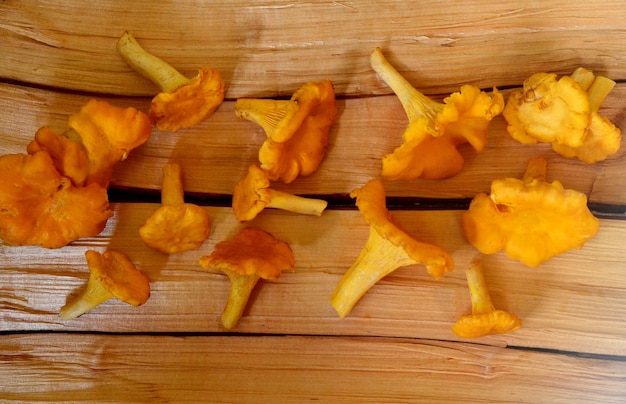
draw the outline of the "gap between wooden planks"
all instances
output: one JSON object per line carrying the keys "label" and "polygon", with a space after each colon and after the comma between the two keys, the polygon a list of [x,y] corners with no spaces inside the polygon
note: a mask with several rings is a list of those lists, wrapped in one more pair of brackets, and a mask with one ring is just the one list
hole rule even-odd
{"label": "gap between wooden planks", "polygon": [[83,401],[87,397],[95,401],[120,402],[265,402],[298,403],[310,400],[338,403],[345,402],[505,402],[528,403],[561,401],[574,402],[621,403],[626,395],[626,362],[502,348],[473,344],[401,339],[277,336],[191,336],[183,337],[138,335],[33,334],[35,335],[0,335],[0,394],[5,400],[25,402],[38,401]]}
{"label": "gap between wooden planks", "polygon": [[[112,182],[113,188],[156,191],[160,188],[162,167],[170,160],[182,163],[186,190],[191,193],[229,195],[237,181],[245,176],[249,164],[258,163],[258,150],[266,135],[259,126],[235,117],[234,102],[224,102],[214,115],[196,127],[174,133],[155,131],[148,143],[133,151],[128,159],[117,165]],[[566,159],[553,152],[549,145],[521,145],[506,134],[506,122],[500,115],[491,123],[486,148],[479,154],[466,145],[460,147],[466,161],[462,173],[445,180],[384,181],[387,193],[391,197],[470,198],[480,192],[488,191],[492,180],[505,177],[521,177],[530,158],[543,155],[548,161],[548,181],[559,180],[566,187],[584,192],[592,203],[626,206],[626,151],[624,147],[615,155],[603,162],[589,165],[574,159]],[[331,132],[329,150],[318,170],[309,177],[301,178],[288,185],[272,184],[275,188],[298,194],[346,195],[355,188],[380,175],[382,157],[391,152],[402,143],[401,137],[407,123],[406,115],[395,95],[339,100],[340,115]],[[23,153],[39,127],[47,125],[59,133],[67,130],[67,117],[77,111],[92,96],[86,96],[0,84],[0,111],[20,111],[0,115],[0,154]],[[621,102],[626,95],[626,85],[620,83],[606,99],[600,112],[622,128],[626,128],[626,118]],[[149,99],[121,98],[105,98],[117,106],[131,106],[147,112]]]}
{"label": "gap between wooden planks", "polygon": [[[435,282],[420,265],[400,268],[373,287],[345,320],[340,320],[329,303],[329,297],[342,274],[354,261],[365,243],[369,229],[358,211],[327,211],[320,217],[301,216],[267,209],[250,224],[264,229],[290,244],[296,258],[296,272],[285,274],[276,282],[264,282],[257,289],[237,330],[244,333],[389,336],[459,341],[449,328],[460,316],[472,311],[463,269],[474,258],[483,261],[495,306],[516,313],[524,322],[523,328],[514,334],[482,338],[480,343],[626,356],[626,283],[623,264],[626,260],[622,242],[626,236],[626,221],[602,220],[600,233],[582,249],[563,254],[535,269],[530,269],[499,254],[483,257],[464,240],[460,224],[460,211],[394,211],[393,215],[411,235],[449,250],[456,262],[456,270]],[[45,250],[35,247],[9,247],[0,245],[0,282],[3,286],[1,329],[7,331],[158,332],[222,332],[220,316],[227,298],[229,283],[225,276],[207,272],[198,266],[198,258],[211,252],[215,243],[233,236],[240,227],[230,208],[207,208],[213,222],[212,234],[200,250],[168,257],[149,249],[138,238],[137,229],[154,210],[155,204],[115,204],[116,214],[102,234],[57,250]],[[152,295],[144,306],[136,308],[114,300],[75,320],[63,322],[57,313],[68,297],[84,287],[88,273],[83,254],[88,249],[122,251],[151,278]]]}

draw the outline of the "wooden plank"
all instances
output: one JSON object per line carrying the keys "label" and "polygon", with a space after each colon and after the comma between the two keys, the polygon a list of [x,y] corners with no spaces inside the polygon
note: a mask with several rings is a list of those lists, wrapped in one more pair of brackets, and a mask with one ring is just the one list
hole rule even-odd
{"label": "wooden plank", "polygon": [[[458,340],[449,328],[459,317],[472,311],[463,268],[476,258],[483,261],[495,306],[516,313],[524,322],[524,327],[512,335],[482,338],[480,343],[530,347],[626,356],[626,279],[623,274],[626,257],[622,242],[626,236],[626,221],[602,220],[600,233],[580,250],[568,252],[532,270],[499,254],[483,257],[465,241],[460,224],[460,211],[394,211],[393,215],[412,235],[443,247],[452,254],[456,262],[456,270],[436,282],[419,266],[401,268],[384,279],[366,294],[346,320],[340,320],[329,302],[329,298],[341,276],[354,261],[365,243],[369,229],[358,211],[327,211],[320,217],[299,216],[283,212],[266,210],[250,224],[266,230],[290,244],[296,258],[296,272],[285,274],[275,282],[265,282],[256,291],[237,331],[249,333],[382,336]],[[226,301],[229,283],[225,276],[204,271],[197,263],[199,258],[210,253],[215,243],[233,236],[240,227],[229,208],[207,208],[213,223],[212,235],[199,250],[167,257],[148,248],[138,238],[137,229],[156,207],[149,204],[115,204],[116,214],[101,235],[57,250],[45,250],[34,247],[9,247],[0,245],[1,331],[50,330],[120,332],[223,332],[220,316]],[[62,321],[58,316],[59,308],[85,284],[88,273],[83,255],[86,249],[104,250],[109,249],[125,252],[151,279],[152,296],[140,309],[112,300],[74,321]]]}
{"label": "wooden plank", "polygon": [[[233,102],[225,102],[211,118],[196,127],[176,133],[155,131],[147,144],[135,150],[127,160],[118,165],[114,175],[112,187],[156,190],[160,188],[162,166],[169,160],[177,160],[182,164],[185,175],[185,187],[188,192],[230,194],[235,184],[245,175],[248,165],[257,162],[257,152],[265,137],[261,127],[235,117]],[[521,177],[530,158],[541,155],[548,159],[548,179],[559,179],[566,187],[585,192],[591,202],[626,205],[626,152],[624,148],[604,162],[591,165],[557,155],[546,145],[520,145],[506,133],[506,123],[502,117],[496,117],[491,125],[486,149],[477,155],[470,147],[461,146],[466,162],[463,171],[453,178],[442,180],[385,181],[388,196],[443,198],[470,198],[479,192],[488,191],[493,179],[505,177]],[[335,194],[344,195],[380,174],[382,157],[399,146],[407,121],[404,112],[395,95],[339,100],[340,116],[332,131],[329,150],[318,171],[309,177],[301,178],[288,185],[274,184],[276,188],[299,194]],[[47,125],[59,133],[67,129],[67,116],[76,112],[91,96],[86,96],[0,84],[0,111],[12,111],[0,116],[0,154],[23,153],[39,127]],[[601,113],[622,128],[626,128],[626,120],[620,100],[626,97],[626,85],[619,84],[603,104]],[[119,106],[132,106],[147,111],[149,100],[131,98],[104,98]]]}
{"label": "wooden plank", "polygon": [[420,7],[411,7],[389,0],[375,2],[360,0],[315,2],[265,1],[211,1],[210,6],[199,0],[189,1],[184,4],[143,1],[125,2],[99,2],[97,7],[81,1],[64,1],[63,8],[48,1],[28,2],[6,1],[0,2],[0,37],[4,54],[0,61],[0,78],[39,85],[98,93],[133,95],[153,95],[155,87],[132,72],[115,53],[115,41],[126,30],[133,32],[146,48],[169,62],[185,74],[193,75],[201,65],[209,64],[221,71],[227,84],[227,97],[288,95],[304,81],[328,78],[334,82],[340,95],[359,95],[390,92],[369,69],[367,56],[377,46],[384,48],[392,61],[417,85],[428,93],[447,93],[468,82],[484,87],[515,85],[534,72],[548,70],[567,74],[581,64],[615,79],[626,79],[626,60],[623,4],[620,0],[566,2],[555,0],[532,2],[475,0],[460,7],[443,5],[437,1],[420,2]]}
{"label": "wooden plank", "polygon": [[502,348],[471,344],[413,340],[372,338],[254,337],[192,337],[38,334],[28,335],[0,336],[0,394],[4,400],[26,402],[47,401],[150,402],[265,402],[298,403],[315,400],[326,402],[505,402],[528,403],[559,401],[621,403],[626,393],[626,362]]}

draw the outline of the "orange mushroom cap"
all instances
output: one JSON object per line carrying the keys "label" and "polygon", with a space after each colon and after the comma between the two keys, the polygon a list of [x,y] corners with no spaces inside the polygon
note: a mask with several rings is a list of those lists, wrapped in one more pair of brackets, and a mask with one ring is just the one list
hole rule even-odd
{"label": "orange mushroom cap", "polygon": [[4,155],[0,157],[0,236],[8,245],[40,245],[47,248],[58,248],[78,239],[98,235],[104,228],[107,221],[113,214],[109,207],[106,189],[96,183],[81,187],[74,186],[69,179],[58,173],[50,156],[46,151],[39,151],[29,155],[23,154]]}
{"label": "orange mushroom cap", "polygon": [[334,122],[338,113],[333,86],[329,79],[305,84],[295,91],[290,100],[252,99],[241,98],[236,101],[235,110],[237,116],[258,124],[263,128],[267,136],[259,151],[259,160],[262,168],[268,172],[269,179],[273,181],[281,180],[285,183],[290,183],[299,176],[307,176],[317,170],[328,149],[330,128]]}

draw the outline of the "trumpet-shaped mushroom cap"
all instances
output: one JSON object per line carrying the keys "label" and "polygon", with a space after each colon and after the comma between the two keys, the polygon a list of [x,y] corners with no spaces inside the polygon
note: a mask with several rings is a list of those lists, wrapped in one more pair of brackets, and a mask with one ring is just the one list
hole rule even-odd
{"label": "trumpet-shaped mushroom cap", "polygon": [[451,256],[444,250],[436,246],[416,240],[405,232],[396,222],[386,207],[386,196],[382,182],[378,178],[370,181],[363,186],[352,191],[350,196],[356,199],[356,204],[363,217],[370,226],[372,230],[376,232],[384,239],[395,245],[403,248],[407,255],[411,257],[416,263],[423,263],[431,275],[437,279],[442,277],[444,273],[453,270],[454,262]]}
{"label": "trumpet-shaped mushroom cap", "polygon": [[232,206],[237,219],[242,222],[249,221],[255,218],[271,201],[271,193],[269,192],[270,182],[265,171],[255,165],[250,165],[247,175],[235,185],[232,198]]}
{"label": "trumpet-shaped mushroom cap", "polygon": [[184,85],[180,86],[172,92],[163,92],[158,94],[153,98],[149,114],[151,120],[159,130],[176,131],[182,128],[186,128],[196,125],[212,114],[222,102],[224,97],[224,83],[218,71],[208,67],[199,70],[199,74]]}
{"label": "trumpet-shaped mushroom cap", "polygon": [[94,182],[108,188],[114,165],[120,161],[124,160],[133,149],[143,144],[150,138],[152,131],[150,120],[146,115],[132,107],[124,108],[115,107],[103,101],[90,100],[79,112],[70,116],[68,122],[69,126],[80,135],[80,140],[86,151],[89,162],[89,172],[86,183],[88,184]]}
{"label": "trumpet-shaped mushroom cap", "polygon": [[114,251],[106,251],[102,254],[92,250],[88,250],[85,254],[90,272],[93,277],[97,278],[102,285],[116,298],[124,302],[135,306],[139,306],[145,303],[148,299],[150,295],[150,287],[149,280],[143,272],[136,268],[132,262],[125,254]]}
{"label": "trumpet-shaped mushroom cap", "polygon": [[231,240],[222,241],[216,244],[214,250],[211,255],[203,257],[198,261],[203,268],[231,271],[240,275],[257,275],[264,279],[277,279],[283,270],[295,270],[295,259],[292,251],[288,244],[277,239],[268,232],[252,227],[242,228]]}
{"label": "trumpet-shaped mushroom cap", "polygon": [[596,235],[599,229],[599,220],[588,210],[586,194],[570,189],[565,189],[559,181],[545,182],[546,162],[544,158],[534,158],[529,163],[524,179],[508,178],[493,181],[490,195],[483,193],[477,195],[472,201],[468,210],[464,212],[462,224],[468,241],[484,254],[493,254],[503,249],[510,258],[519,260],[530,267],[535,267],[554,256],[575,248],[582,248],[583,244]]}
{"label": "trumpet-shaped mushroom cap", "polygon": [[289,100],[238,99],[235,108],[237,116],[259,124],[266,131],[267,138],[259,150],[259,160],[263,169],[268,172],[269,179],[273,181],[281,180],[285,183],[290,183],[298,177],[310,175],[318,168],[326,153],[329,143],[329,131],[338,113],[333,86],[329,79],[316,82],[309,82],[300,87]]}
{"label": "trumpet-shaped mushroom cap", "polygon": [[49,248],[58,248],[78,239],[98,235],[104,228],[107,221],[113,214],[109,207],[106,189],[96,183],[81,187],[73,186],[69,179],[60,175],[56,169],[52,159],[46,151],[39,151],[32,154],[13,154],[0,157],[0,236],[8,245],[39,245]]}

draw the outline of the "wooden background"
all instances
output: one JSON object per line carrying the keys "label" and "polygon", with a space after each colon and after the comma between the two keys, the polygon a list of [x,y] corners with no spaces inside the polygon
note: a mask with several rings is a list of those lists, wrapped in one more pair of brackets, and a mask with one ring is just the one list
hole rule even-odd
{"label": "wooden background", "polygon": [[[547,71],[568,74],[581,65],[618,82],[599,112],[626,129],[626,8],[623,1],[470,1],[466,2],[334,1],[42,1],[0,0],[0,154],[22,153],[38,128],[47,125],[61,133],[69,116],[91,97],[146,110],[156,87],[132,71],[115,52],[115,41],[127,29],[147,48],[189,76],[204,64],[219,69],[226,83],[226,99],[214,116],[196,127],[175,133],[155,131],[150,140],[116,168],[110,194],[115,214],[102,234],[56,250],[0,245],[0,400],[23,402],[44,401],[154,402],[357,402],[622,402],[626,396],[626,220],[626,150],[592,166],[558,156],[547,146],[522,146],[507,136],[502,116],[491,122],[487,147],[480,155],[464,147],[465,170],[448,181],[385,181],[393,216],[413,235],[449,250],[456,262],[456,270],[436,282],[419,266],[400,268],[369,291],[345,320],[339,320],[328,300],[339,278],[358,256],[369,230],[347,194],[380,174],[380,159],[399,145],[407,120],[397,99],[369,67],[369,54],[377,45],[415,87],[439,100],[467,82],[488,90],[496,86],[506,94],[534,72]],[[249,225],[260,227],[292,245],[297,270],[258,287],[238,328],[228,333],[219,324],[229,285],[227,278],[204,271],[196,261],[240,228],[229,206],[232,187],[246,172],[265,136],[258,126],[234,117],[234,101],[240,97],[286,97],[307,80],[332,79],[339,99],[339,114],[326,158],[315,174],[275,188],[329,199],[331,207],[319,218],[266,210]],[[482,256],[464,240],[459,218],[469,199],[497,178],[522,175],[529,158],[543,155],[548,161],[548,177],[587,194],[593,211],[601,218],[601,232],[581,250],[568,252],[532,270],[500,254]],[[188,198],[206,206],[213,223],[212,235],[199,250],[167,257],[141,243],[136,230],[159,205],[160,169],[168,160],[182,163]],[[126,253],[151,279],[152,297],[139,309],[111,300],[78,320],[61,321],[57,313],[68,297],[79,290],[88,277],[84,251],[114,249]],[[471,308],[463,269],[474,258],[483,261],[495,306],[517,313],[525,325],[515,334],[462,341],[451,332],[450,325]]]}

